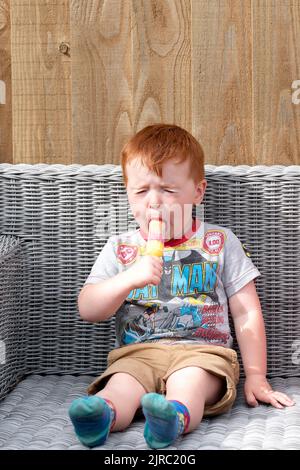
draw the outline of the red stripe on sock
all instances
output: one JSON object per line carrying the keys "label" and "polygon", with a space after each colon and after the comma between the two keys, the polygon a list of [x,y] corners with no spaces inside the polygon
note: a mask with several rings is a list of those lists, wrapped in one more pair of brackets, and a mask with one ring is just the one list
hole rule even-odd
{"label": "red stripe on sock", "polygon": [[113,419],[110,427],[110,431],[112,430],[116,422],[117,416],[117,414],[115,406],[109,399],[105,398],[103,398],[107,403],[110,408],[112,409],[113,413]]}
{"label": "red stripe on sock", "polygon": [[184,429],[183,433],[186,433],[189,427],[190,421],[190,414],[186,406],[181,402],[177,400],[169,400],[174,403],[175,402],[182,406],[186,411],[187,412],[183,412],[183,413],[177,410],[177,412],[180,412],[184,417]]}

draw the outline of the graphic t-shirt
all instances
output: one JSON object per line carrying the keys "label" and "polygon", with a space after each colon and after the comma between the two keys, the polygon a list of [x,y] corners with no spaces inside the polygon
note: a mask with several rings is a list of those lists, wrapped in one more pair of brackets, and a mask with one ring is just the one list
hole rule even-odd
{"label": "graphic t-shirt", "polygon": [[[170,240],[165,243],[163,258],[163,274],[159,286],[150,285],[132,290],[116,313],[116,348],[134,343],[161,341],[165,339],[201,344],[210,344],[227,347],[232,347],[233,342],[228,321],[228,299],[248,283],[260,275],[244,246],[230,229],[195,219],[191,231],[179,240]],[[84,284],[94,284],[112,277],[131,268],[138,259],[145,254],[146,242],[145,235],[138,229],[109,237]]]}

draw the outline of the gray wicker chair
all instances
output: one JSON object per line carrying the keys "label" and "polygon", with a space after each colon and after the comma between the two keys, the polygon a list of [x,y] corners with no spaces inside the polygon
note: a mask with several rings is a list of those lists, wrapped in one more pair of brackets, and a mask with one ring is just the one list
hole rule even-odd
{"label": "gray wicker chair", "polygon": [[[77,296],[97,255],[109,236],[135,227],[128,204],[119,166],[109,165],[19,165],[1,164],[0,169],[0,389],[0,449],[84,449],[75,436],[67,412],[71,401],[85,393],[88,383],[105,369],[107,353],[114,347],[114,319],[98,324],[90,324],[80,319],[77,308]],[[208,183],[204,207],[204,219],[230,228],[245,243],[262,275],[256,282],[264,314],[268,338],[268,372],[271,385],[291,395],[296,401],[296,406],[279,410],[264,404],[252,409],[245,403],[243,392],[243,373],[238,389],[238,396],[232,409],[223,415],[204,419],[197,430],[178,439],[170,449],[300,449],[300,167],[230,166],[215,167],[206,165],[206,176]],[[110,435],[105,445],[96,449],[148,449],[143,437],[144,420],[138,416],[127,431]]]}

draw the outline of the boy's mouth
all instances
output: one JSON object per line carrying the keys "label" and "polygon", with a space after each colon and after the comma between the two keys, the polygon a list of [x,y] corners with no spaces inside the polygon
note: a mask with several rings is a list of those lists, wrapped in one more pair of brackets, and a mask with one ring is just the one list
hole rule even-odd
{"label": "boy's mouth", "polygon": [[164,221],[166,224],[168,217],[166,211],[151,208],[147,210],[146,214],[146,218],[148,225],[151,219],[158,219]]}

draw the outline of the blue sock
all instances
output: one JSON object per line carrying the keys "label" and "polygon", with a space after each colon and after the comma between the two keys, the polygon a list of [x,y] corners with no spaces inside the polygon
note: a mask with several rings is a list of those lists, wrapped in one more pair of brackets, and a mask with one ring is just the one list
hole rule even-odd
{"label": "blue sock", "polygon": [[166,447],[172,443],[177,437],[187,430],[190,418],[188,410],[182,403],[172,400],[169,401],[162,395],[154,393],[148,393],[143,396],[141,401],[146,421],[144,432],[144,436],[147,443],[151,448],[161,448]]}
{"label": "blue sock", "polygon": [[75,429],[75,433],[81,442],[88,447],[92,447],[104,444],[115,421],[116,415],[115,408],[111,402],[98,396],[92,395],[94,396],[88,396],[76,399],[71,404],[69,411],[69,415]]}

